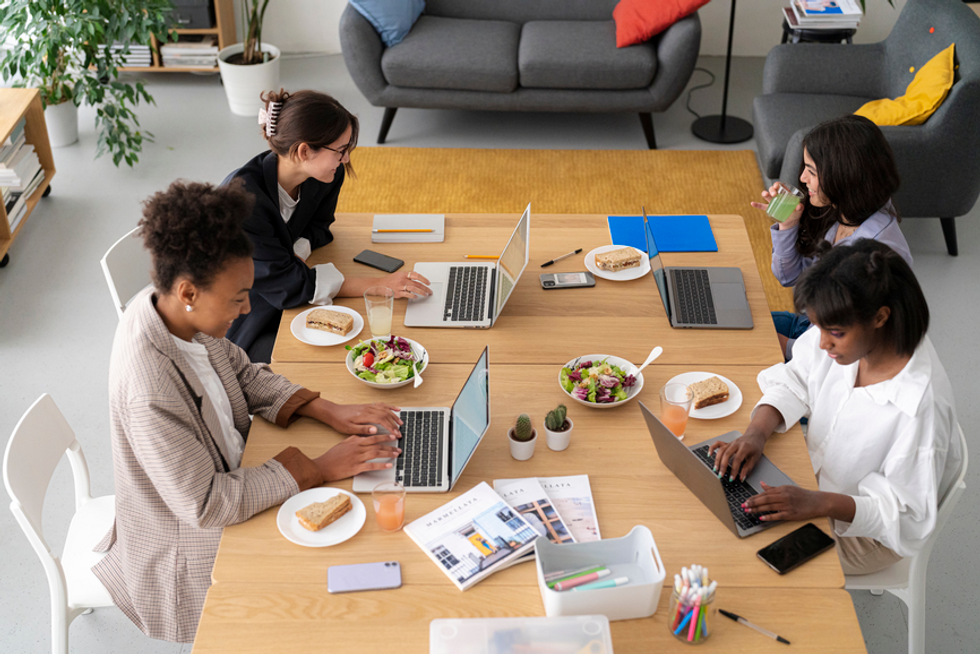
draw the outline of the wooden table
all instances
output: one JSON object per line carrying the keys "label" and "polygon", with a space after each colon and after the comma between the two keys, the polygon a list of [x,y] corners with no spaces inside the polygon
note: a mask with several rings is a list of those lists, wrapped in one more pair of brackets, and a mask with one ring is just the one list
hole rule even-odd
{"label": "wooden table", "polygon": [[[663,363],[772,365],[782,360],[767,302],[741,216],[733,215],[709,215],[719,250],[715,253],[663,253],[665,265],[736,266],[742,270],[754,323],[752,330],[696,330],[672,329],[651,276],[623,283],[598,278],[593,289],[544,291],[537,278],[541,273],[584,270],[584,254],[611,241],[605,215],[531,214],[530,262],[495,326],[489,330],[404,328],[405,300],[396,300],[392,328],[395,333],[418,341],[428,349],[432,363],[473,361],[487,343],[496,353],[496,363],[563,364],[576,355],[600,351],[641,363],[655,344],[664,347]],[[446,241],[439,244],[372,244],[370,240],[371,214],[340,214],[332,230],[336,241],[314,252],[310,264],[331,262],[347,276],[380,276],[384,274],[351,261],[362,249],[372,249],[403,260],[409,269],[420,261],[466,261],[465,254],[500,254],[519,216],[508,214],[450,214],[446,216]],[[290,321],[307,307],[285,310],[273,355],[274,362],[342,362],[346,353],[343,348],[310,346],[299,341],[290,333]],[[583,253],[542,270],[539,264],[581,247]],[[365,306],[362,298],[337,298],[336,303],[364,314]],[[371,337],[367,324],[359,338]]]}

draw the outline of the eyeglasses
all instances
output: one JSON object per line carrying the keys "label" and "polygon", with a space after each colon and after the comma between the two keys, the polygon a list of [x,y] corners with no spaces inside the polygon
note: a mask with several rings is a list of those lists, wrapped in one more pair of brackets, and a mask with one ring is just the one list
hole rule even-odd
{"label": "eyeglasses", "polygon": [[349,156],[351,149],[350,143],[340,149],[335,149],[328,146],[324,146],[325,149],[332,151],[340,155],[339,159],[340,158],[342,161],[345,156]]}

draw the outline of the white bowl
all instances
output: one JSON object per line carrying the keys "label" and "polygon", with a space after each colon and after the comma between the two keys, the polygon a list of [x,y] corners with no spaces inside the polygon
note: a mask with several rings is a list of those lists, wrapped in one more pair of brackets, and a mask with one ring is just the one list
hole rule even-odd
{"label": "white bowl", "polygon": [[[414,377],[408,379],[403,381],[391,383],[381,383],[373,382],[360,378],[356,373],[354,366],[354,353],[353,349],[348,352],[346,359],[346,366],[351,375],[360,382],[372,387],[382,389],[391,389],[400,387],[409,384],[414,384]],[[421,358],[423,365],[422,370],[423,374],[428,365],[429,359],[427,350],[417,342],[401,336],[408,343],[413,352],[417,355],[421,354]],[[363,343],[372,340],[384,340],[382,339],[364,339]]]}
{"label": "white bowl", "polygon": [[[561,386],[561,369],[558,373],[558,382],[561,389],[571,400],[587,407],[601,409],[608,409],[624,405],[638,395],[643,386],[643,377],[642,372],[635,376],[635,384],[627,390],[627,399],[610,403],[595,403],[576,398]],[[596,361],[605,359],[609,363],[617,366],[628,373],[636,368],[631,362],[619,357],[603,354],[592,354],[574,358],[561,368],[570,368],[582,361]]]}

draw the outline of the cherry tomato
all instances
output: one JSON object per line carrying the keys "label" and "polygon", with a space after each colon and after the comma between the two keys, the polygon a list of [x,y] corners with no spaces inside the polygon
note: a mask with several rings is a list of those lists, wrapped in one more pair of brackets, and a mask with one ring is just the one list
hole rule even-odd
{"label": "cherry tomato", "polygon": [[371,367],[375,360],[374,354],[370,352],[366,352],[363,357],[363,365],[367,367]]}

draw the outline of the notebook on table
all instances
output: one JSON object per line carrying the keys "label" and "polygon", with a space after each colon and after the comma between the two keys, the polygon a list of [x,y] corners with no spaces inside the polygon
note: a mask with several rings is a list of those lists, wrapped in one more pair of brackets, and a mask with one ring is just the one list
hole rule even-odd
{"label": "notebook on table", "polygon": [[404,324],[411,327],[490,328],[497,320],[529,260],[530,203],[520,218],[510,239],[496,262],[436,263],[417,263],[413,269],[430,281],[431,296],[408,300]]}

